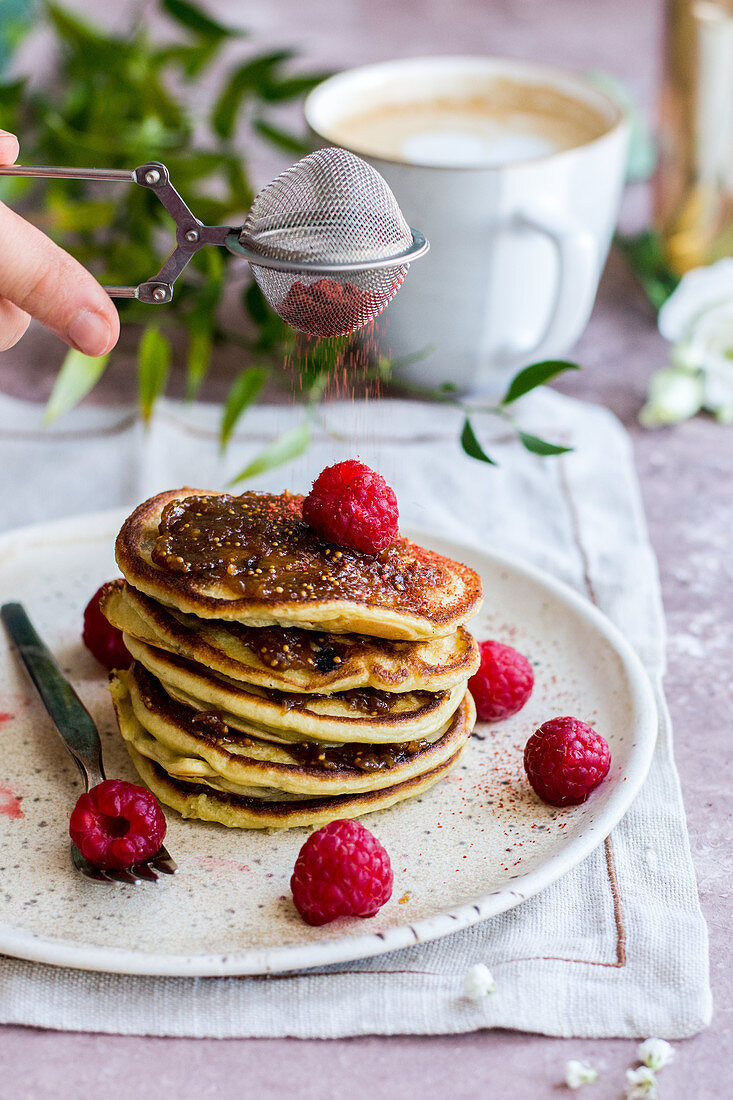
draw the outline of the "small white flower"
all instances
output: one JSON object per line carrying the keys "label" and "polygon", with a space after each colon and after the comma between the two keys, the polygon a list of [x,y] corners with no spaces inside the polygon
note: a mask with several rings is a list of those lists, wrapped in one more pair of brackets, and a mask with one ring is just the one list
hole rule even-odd
{"label": "small white flower", "polygon": [[666,1066],[676,1057],[676,1053],[672,1046],[665,1040],[657,1038],[649,1038],[640,1044],[637,1051],[639,1062],[657,1072]]}
{"label": "small white flower", "polygon": [[672,343],[671,366],[656,373],[651,379],[648,400],[639,417],[645,427],[655,427],[688,418],[703,408],[715,414],[722,423],[733,423],[733,258],[727,258],[709,266],[696,269],[686,274],[659,312],[659,327],[661,334]]}
{"label": "small white flower", "polygon": [[669,367],[656,372],[650,380],[647,402],[638,415],[643,427],[653,428],[674,423],[694,415],[702,408],[705,397],[705,390],[703,381],[698,372],[692,372],[683,368]]}
{"label": "small white flower", "polygon": [[565,1065],[565,1082],[569,1089],[577,1089],[584,1085],[592,1083],[596,1081],[598,1076],[597,1072],[586,1063],[581,1062],[577,1060],[568,1060]]}
{"label": "small white flower", "polygon": [[656,1100],[658,1093],[656,1077],[654,1071],[646,1066],[642,1066],[637,1069],[626,1069],[626,1100]]}
{"label": "small white flower", "polygon": [[469,969],[464,980],[464,996],[472,1001],[478,1001],[497,990],[497,985],[489,969],[483,964],[476,964]]}
{"label": "small white flower", "polygon": [[677,287],[660,309],[658,321],[660,333],[670,342],[676,344],[689,338],[699,319],[710,308],[733,300],[733,258],[725,258],[711,265],[698,268],[685,274]]}

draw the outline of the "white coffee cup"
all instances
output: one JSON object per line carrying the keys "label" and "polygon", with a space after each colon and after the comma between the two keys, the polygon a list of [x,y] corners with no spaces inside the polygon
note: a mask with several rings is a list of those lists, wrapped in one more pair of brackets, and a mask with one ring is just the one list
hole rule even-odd
{"label": "white coffee cup", "polygon": [[[423,352],[422,357],[400,370],[404,378],[431,388],[449,381],[463,390],[497,394],[514,371],[531,362],[565,355],[587,325],[618,214],[627,152],[628,128],[618,107],[584,79],[541,65],[478,57],[436,57],[395,60],[342,72],[319,85],[306,99],[305,118],[312,132],[323,141],[351,149],[373,164],[389,183],[409,223],[429,237],[431,252],[412,266],[402,288],[368,337],[378,350],[397,359]],[[498,126],[494,138],[447,129],[429,130],[430,112],[466,102],[477,111],[477,129]],[[412,112],[423,120],[408,136],[391,133],[402,124],[410,131]],[[523,107],[540,129],[523,131]],[[493,113],[489,122],[480,117],[482,103]]]}

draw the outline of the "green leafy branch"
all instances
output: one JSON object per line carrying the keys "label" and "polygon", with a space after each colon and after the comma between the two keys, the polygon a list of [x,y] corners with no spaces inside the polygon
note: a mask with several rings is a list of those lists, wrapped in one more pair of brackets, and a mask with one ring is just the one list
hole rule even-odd
{"label": "green leafy branch", "polygon": [[[166,162],[174,182],[197,215],[207,224],[241,224],[254,198],[247,158],[258,140],[300,156],[308,150],[304,135],[283,129],[276,113],[281,105],[298,100],[327,74],[293,70],[294,53],[284,49],[242,58],[248,33],[218,22],[190,0],[161,0],[147,6],[126,35],[109,32],[52,1],[42,5],[45,18],[55,37],[55,66],[42,82],[20,79],[0,84],[0,127],[21,134],[23,163],[130,168],[154,158]],[[70,410],[99,380],[110,363],[133,352],[137,358],[139,403],[143,415],[149,417],[155,398],[163,392],[172,360],[185,360],[187,399],[197,396],[218,350],[232,344],[271,368],[294,349],[294,335],[268,307],[255,284],[247,288],[230,332],[219,321],[224,290],[232,281],[234,257],[222,249],[206,248],[197,253],[177,283],[174,300],[161,310],[130,300],[117,302],[124,326],[122,343],[106,359],[89,361],[74,351],[67,354],[45,415],[48,421]],[[150,278],[161,266],[173,229],[169,216],[151,192],[131,185],[115,191],[94,181],[52,180],[41,183],[21,178],[0,180],[0,195],[25,213],[102,281],[114,285],[135,285]],[[220,81],[204,119],[196,118],[198,80],[215,66]],[[231,432],[233,409],[246,409],[248,390],[241,374],[234,382],[221,428],[224,442]],[[154,7],[167,18],[171,41],[154,39],[148,25]],[[234,60],[222,66],[224,47]],[[210,134],[203,142],[197,136],[202,129]]]}
{"label": "green leafy branch", "polygon": [[432,390],[417,386],[399,383],[401,388],[417,395],[457,407],[465,413],[460,439],[461,448],[469,457],[494,466],[499,465],[486,451],[479,440],[470,417],[476,413],[489,414],[507,423],[516,434],[518,440],[527,451],[540,456],[554,456],[569,452],[573,448],[549,441],[525,431],[519,427],[513,412],[514,403],[531,391],[567,371],[580,369],[578,364],[564,360],[549,360],[529,365],[523,369],[512,379],[504,396],[497,404],[477,402],[462,398],[453,384],[447,383],[437,389]]}

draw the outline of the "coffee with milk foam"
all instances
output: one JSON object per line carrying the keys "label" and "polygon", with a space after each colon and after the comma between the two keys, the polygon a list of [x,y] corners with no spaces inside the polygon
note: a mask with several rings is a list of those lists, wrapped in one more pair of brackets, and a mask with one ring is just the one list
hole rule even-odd
{"label": "coffee with milk foam", "polygon": [[403,86],[399,99],[390,102],[388,88],[378,102],[357,112],[345,113],[329,125],[329,139],[364,155],[420,165],[454,167],[502,165],[534,160],[585,144],[602,135],[608,127],[606,121],[589,106],[551,86],[529,85],[506,79],[494,79],[486,88],[462,97],[456,94],[408,100]]}

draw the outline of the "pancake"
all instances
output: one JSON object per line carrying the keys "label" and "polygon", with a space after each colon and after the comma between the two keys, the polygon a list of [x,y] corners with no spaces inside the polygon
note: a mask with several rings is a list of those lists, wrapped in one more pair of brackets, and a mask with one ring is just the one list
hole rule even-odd
{"label": "pancake", "polygon": [[443,690],[465,681],[477,670],[480,659],[477,643],[463,626],[451,635],[420,642],[397,642],[351,634],[333,635],[302,629],[271,627],[259,628],[204,619],[167,608],[121,581],[110,585],[99,603],[107,619],[116,627],[136,639],[194,661],[235,680],[283,691],[326,693],[371,687],[383,691]]}
{"label": "pancake", "polygon": [[200,618],[232,621],[253,627],[282,626],[412,641],[451,635],[478,611],[482,602],[481,580],[472,569],[401,538],[377,556],[328,544],[301,520],[302,497],[248,492],[239,496],[183,488],[162,493],[141,504],[125,522],[116,541],[116,561],[129,584],[160,603]]}
{"label": "pancake", "polygon": [[363,745],[330,747],[312,744],[283,747],[227,728],[216,713],[202,714],[170,699],[156,680],[137,665],[131,671],[115,673],[110,686],[122,736],[137,753],[160,765],[172,778],[204,782],[215,789],[262,798],[330,796],[385,788],[427,772],[454,756],[470,736],[476,714],[468,692],[450,720],[430,739],[384,746]]}
{"label": "pancake", "polygon": [[426,773],[382,789],[338,796],[321,798],[265,800],[217,790],[203,783],[174,778],[168,775],[159,764],[141,755],[128,743],[129,754],[142,780],[161,802],[177,810],[183,817],[218,822],[229,827],[250,828],[289,828],[303,826],[320,826],[334,820],[355,817],[386,808],[428,790],[457,764],[462,752],[461,748],[449,759]]}
{"label": "pancake", "polygon": [[290,694],[232,681],[197,664],[146,644],[124,634],[124,642],[134,659],[157,678],[171,697],[199,711],[217,710],[227,725],[269,739],[288,741],[359,742],[373,744],[408,741],[433,735],[453,714],[466,690],[464,682],[447,691],[388,693],[368,689],[325,695],[300,693]]}

